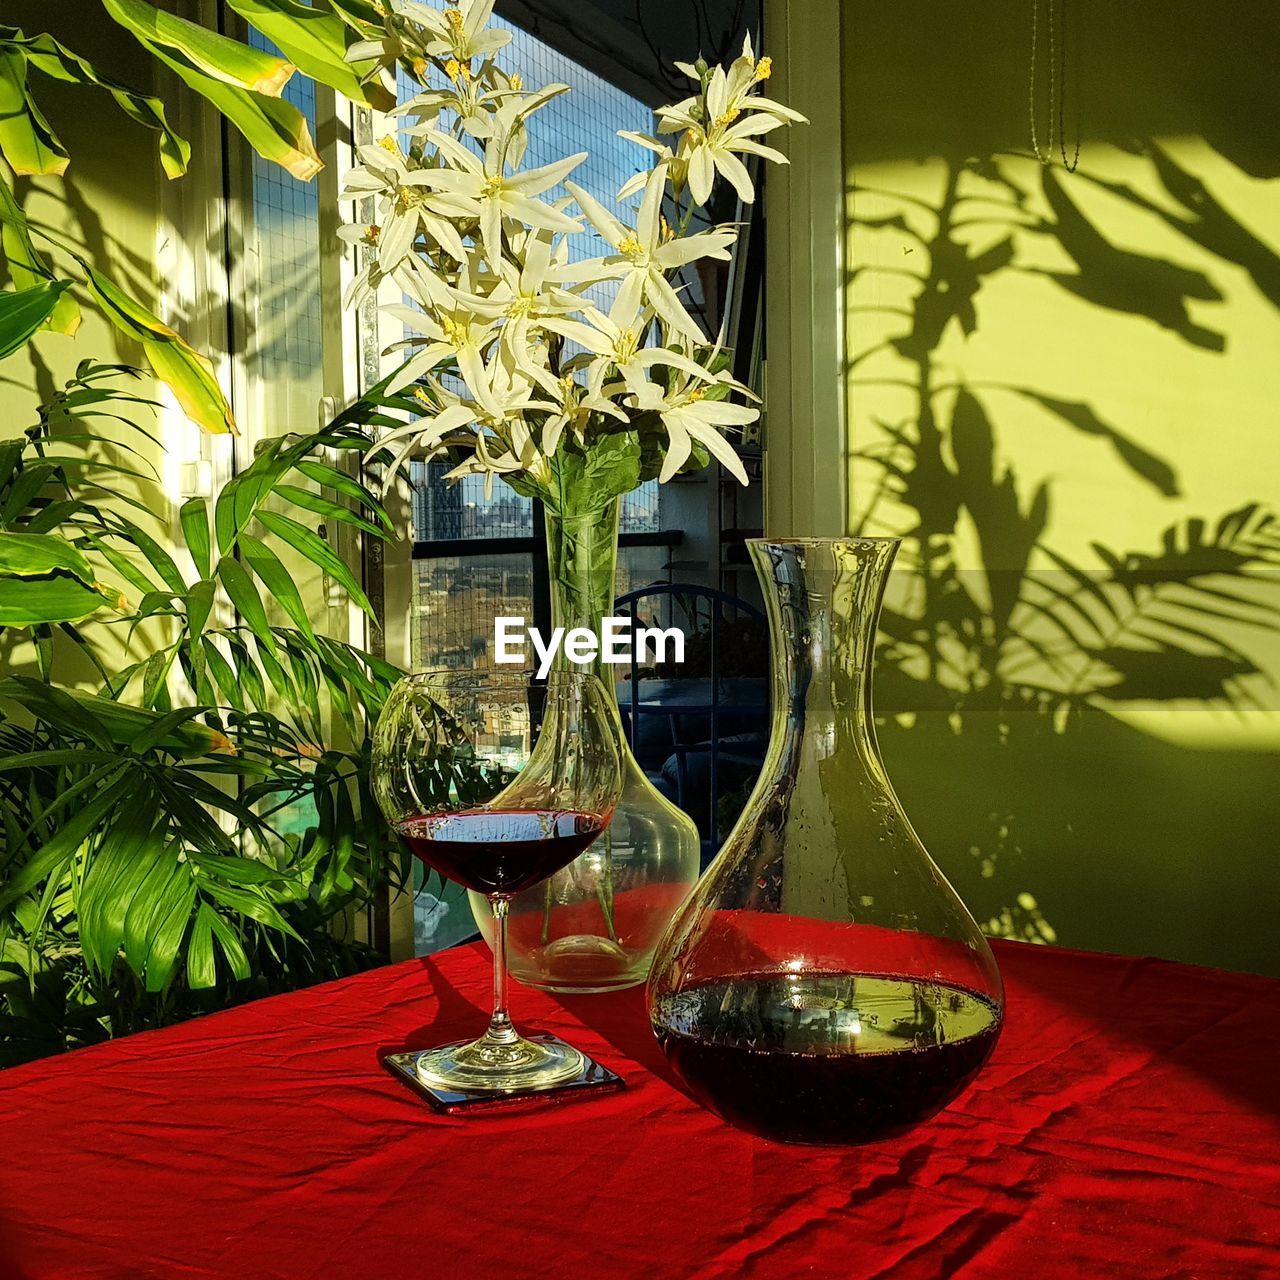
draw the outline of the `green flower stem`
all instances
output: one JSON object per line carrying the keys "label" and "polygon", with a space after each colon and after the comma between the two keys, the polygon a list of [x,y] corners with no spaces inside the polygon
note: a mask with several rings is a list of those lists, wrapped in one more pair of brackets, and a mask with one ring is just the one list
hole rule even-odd
{"label": "green flower stem", "polygon": [[[564,627],[566,634],[575,627],[587,627],[599,635],[603,618],[613,613],[620,503],[616,498],[600,509],[583,514],[565,515],[546,510],[546,529],[553,627]],[[603,874],[595,888],[610,941],[617,942],[613,905],[614,890],[613,879],[612,840],[607,829],[603,837]],[[617,705],[612,669],[600,656],[588,667],[571,663],[562,646],[555,661],[558,669],[589,670],[600,678]],[[544,904],[543,943],[549,941],[551,901],[549,884]]]}

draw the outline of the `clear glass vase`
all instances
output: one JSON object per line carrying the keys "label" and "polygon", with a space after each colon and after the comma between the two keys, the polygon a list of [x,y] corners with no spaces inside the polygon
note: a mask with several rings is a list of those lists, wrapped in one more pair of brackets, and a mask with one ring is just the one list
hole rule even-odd
{"label": "clear glass vase", "polygon": [[647,989],[650,1020],[670,1063],[693,1095],[728,1122],[774,1140],[850,1144],[892,1135],[930,1116],[957,1096],[983,1065],[998,1038],[1003,1018],[1003,986],[991,952],[979,928],[920,843],[891,787],[877,745],[870,701],[873,653],[881,599],[898,540],[890,539],[754,541],[750,550],[765,589],[773,648],[773,722],[769,754],[748,804],[719,854],[663,939]]}
{"label": "clear glass vase", "polygon": [[[514,897],[510,906],[507,947],[509,972],[526,985],[563,993],[605,992],[639,985],[647,977],[658,942],[699,876],[700,841],[695,822],[655,789],[627,745],[618,721],[624,773],[623,790],[607,830],[579,859],[541,884]],[[616,500],[602,510],[574,517],[546,513],[548,555],[553,627],[589,627],[598,637],[602,617],[613,615],[620,505]],[[471,894],[471,908],[484,937],[492,943],[491,915],[484,897]],[[595,670],[616,699],[617,667],[600,662],[573,670]]]}

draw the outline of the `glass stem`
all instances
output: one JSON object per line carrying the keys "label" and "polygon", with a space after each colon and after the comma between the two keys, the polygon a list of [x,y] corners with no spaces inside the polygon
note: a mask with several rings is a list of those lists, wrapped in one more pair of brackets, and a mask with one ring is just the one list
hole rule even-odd
{"label": "glass stem", "polygon": [[489,896],[489,903],[494,920],[493,955],[494,967],[493,990],[493,1012],[485,1038],[491,1043],[505,1045],[513,1044],[518,1038],[508,1012],[507,931],[509,899],[503,896]]}

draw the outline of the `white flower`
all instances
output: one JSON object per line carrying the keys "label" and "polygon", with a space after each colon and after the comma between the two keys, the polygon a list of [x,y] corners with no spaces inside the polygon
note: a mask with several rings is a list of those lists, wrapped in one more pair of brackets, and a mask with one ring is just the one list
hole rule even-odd
{"label": "white flower", "polygon": [[713,382],[716,377],[693,359],[686,345],[684,350],[661,345],[644,345],[655,318],[650,310],[641,310],[634,300],[620,293],[607,316],[592,307],[585,313],[595,332],[581,344],[596,355],[587,366],[587,387],[596,397],[609,394],[606,383],[615,372],[628,392],[637,396],[649,384],[649,372],[658,366],[681,370],[688,377],[706,382]]}
{"label": "white flower", "polygon": [[[378,248],[378,268],[385,274],[390,273],[411,255],[418,233],[423,232],[459,262],[467,260],[462,238],[451,219],[467,213],[467,206],[455,199],[427,188],[425,176],[433,172],[430,168],[412,168],[393,138],[387,137],[378,144],[358,147],[357,156],[361,163],[349,172],[343,198],[360,199],[372,196],[379,198],[381,222],[364,228],[362,238]],[[353,239],[349,232],[344,238]]]}
{"label": "white flower", "polygon": [[[658,156],[657,164],[666,164],[673,189],[679,192],[687,180],[687,162],[673,151],[669,145],[649,135],[631,131],[618,131],[617,136],[640,145]],[[642,169],[624,182],[617,192],[616,200],[621,203],[646,187],[651,171]]]}
{"label": "white flower", "polygon": [[[348,296],[364,298],[391,280],[406,302],[381,308],[405,326],[406,337],[387,349],[407,354],[385,389],[402,409],[418,403],[422,414],[385,433],[371,450],[389,457],[392,476],[411,454],[462,453],[449,478],[481,472],[488,491],[496,476],[520,473],[549,494],[560,477],[558,451],[566,431],[589,455],[603,431],[666,431],[667,447],[660,480],[670,480],[697,450],[710,453],[745,484],[746,472],[723,432],[755,421],[757,409],[727,399],[752,393],[717,368],[721,360],[681,301],[678,276],[688,265],[704,258],[727,260],[737,232],[730,226],[685,235],[695,204],[707,202],[718,176],[731,182],[745,202],[755,198],[742,156],[784,159],[758,139],[800,116],[756,92],[769,73],[769,59],[756,60],[749,41],[729,68],[684,67],[698,83],[697,94],[659,113],[659,135],[623,133],[653,155],[653,167],[626,181],[617,199],[641,196],[633,228],[568,179],[586,154],[522,172],[530,116],[568,88],[557,83],[527,92],[519,76],[497,68],[492,55],[510,41],[510,33],[487,28],[495,0],[382,0],[383,30],[350,48],[349,60],[371,60],[384,85],[398,67],[414,75],[422,91],[394,112],[410,142],[404,151],[393,136],[359,151],[343,196],[374,203],[374,211],[340,230],[343,240],[371,247]],[[605,255],[576,261],[567,238],[586,229],[568,210],[572,198],[608,248]],[[617,295],[606,313],[591,303],[588,288],[603,281],[617,281]],[[668,192],[681,216],[674,232],[662,214]],[[563,181],[572,197],[549,195]]]}
{"label": "white flower", "polygon": [[649,176],[635,229],[628,228],[588,193],[570,181],[566,185],[597,232],[615,252],[601,264],[622,280],[617,301],[625,314],[637,310],[642,300],[648,302],[670,329],[697,341],[706,339],[696,322],[686,311],[665,274],[701,258],[728,259],[736,235],[732,230],[716,229],[689,236],[674,237],[660,212],[667,176],[666,165],[658,165]]}
{"label": "white flower", "polygon": [[501,340],[518,363],[523,362],[536,329],[584,345],[598,337],[589,326],[574,318],[586,305],[581,297],[559,286],[565,279],[590,280],[607,277],[584,263],[580,271],[567,261],[566,241],[545,230],[530,230],[517,240],[514,259],[505,257],[498,265],[496,281],[486,295],[458,292],[459,299],[479,315],[504,322]]}
{"label": "white flower", "polygon": [[398,18],[407,20],[422,28],[426,35],[422,47],[427,56],[446,60],[451,58],[465,65],[474,59],[488,56],[509,43],[513,37],[510,32],[502,29],[486,30],[494,5],[494,0],[448,0],[443,10],[412,0],[394,0],[395,13]]}
{"label": "white flower", "polygon": [[483,161],[454,139],[432,128],[426,132],[450,166],[420,170],[422,182],[456,197],[479,221],[482,241],[491,266],[502,262],[502,221],[505,216],[529,226],[555,231],[581,231],[581,222],[534,198],[559,184],[587,158],[587,153],[578,153],[563,160],[528,171],[506,174],[501,138],[489,140]]}
{"label": "white flower", "polygon": [[543,455],[549,459],[554,454],[565,430],[569,430],[580,444],[585,443],[589,429],[603,416],[626,423],[628,414],[615,403],[600,392],[577,382],[572,373],[567,373],[556,379],[547,374],[540,382],[556,404],[556,411],[543,422],[541,447]]}
{"label": "white flower", "polygon": [[[656,413],[667,431],[669,442],[659,480],[664,483],[677,474],[692,452],[693,441],[699,442],[743,484],[748,484],[748,478],[739,457],[720,431],[721,427],[741,427],[756,421],[759,415],[757,409],[728,403],[722,399],[707,399],[711,389],[703,382],[678,371],[670,387],[665,390],[650,382],[635,397],[636,409]],[[747,389],[724,375],[720,375],[714,382],[742,391]]]}
{"label": "white flower", "polygon": [[693,199],[704,206],[710,196],[717,173],[731,183],[744,203],[752,203],[756,195],[746,166],[738,158],[739,154],[756,155],[776,163],[788,163],[784,154],[754,139],[787,123],[806,121],[799,113],[750,91],[772,73],[770,59],[755,60],[749,36],[744,42],[743,53],[727,71],[717,67],[705,84],[702,93],[659,111],[659,133],[683,133],[677,153],[687,166],[688,182]]}
{"label": "white flower", "polygon": [[458,369],[473,397],[486,411],[497,414],[501,410],[492,396],[486,370],[484,353],[497,336],[497,321],[478,316],[461,302],[458,295],[429,270],[415,263],[404,282],[406,290],[423,309],[392,305],[382,308],[385,312],[399,319],[418,336],[393,344],[386,352],[412,348],[416,351],[402,366],[388,385],[387,393],[393,395],[448,361],[456,361]]}

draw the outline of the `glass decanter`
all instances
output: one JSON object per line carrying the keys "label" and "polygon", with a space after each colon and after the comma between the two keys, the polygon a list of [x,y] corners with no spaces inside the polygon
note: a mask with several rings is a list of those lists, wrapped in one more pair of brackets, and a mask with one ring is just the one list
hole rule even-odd
{"label": "glass decanter", "polygon": [[732,1124],[774,1140],[815,1143],[855,1143],[891,1136],[929,1117],[957,1097],[985,1063],[998,1037],[1003,1017],[1003,987],[992,953],[974,920],[920,843],[893,791],[879,753],[872,716],[871,681],[877,619],[897,539],[752,541],[751,554],[764,587],[774,651],[771,747],[755,789],[726,843],[659,945],[647,992],[650,1021],[673,1069],[696,1099]]}
{"label": "glass decanter", "polygon": [[[619,721],[615,721],[624,785],[608,829],[584,854],[540,885],[515,896],[511,903],[508,950],[510,973],[524,984],[558,993],[579,994],[614,991],[644,983],[659,941],[699,876],[701,844],[695,822],[657,791],[632,753]],[[546,526],[553,625],[567,630],[583,626],[599,635],[602,618],[614,614],[620,504],[616,499],[599,510],[569,516],[547,509]],[[567,663],[561,654],[556,669],[595,671],[616,702],[616,678],[623,668],[598,661],[585,667]],[[493,921],[482,896],[470,894],[473,913],[484,938],[493,944]]]}

